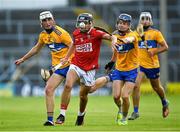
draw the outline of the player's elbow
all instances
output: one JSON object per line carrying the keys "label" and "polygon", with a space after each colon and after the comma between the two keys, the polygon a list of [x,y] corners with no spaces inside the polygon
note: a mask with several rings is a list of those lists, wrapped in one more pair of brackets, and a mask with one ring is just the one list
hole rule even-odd
{"label": "player's elbow", "polygon": [[34,55],[38,53],[39,52],[37,48],[35,47],[33,47],[32,50],[32,54]]}
{"label": "player's elbow", "polygon": [[167,43],[165,42],[164,41],[163,47],[163,51],[168,51],[168,47],[169,48]]}
{"label": "player's elbow", "polygon": [[169,48],[167,44],[165,47],[165,51],[168,51]]}

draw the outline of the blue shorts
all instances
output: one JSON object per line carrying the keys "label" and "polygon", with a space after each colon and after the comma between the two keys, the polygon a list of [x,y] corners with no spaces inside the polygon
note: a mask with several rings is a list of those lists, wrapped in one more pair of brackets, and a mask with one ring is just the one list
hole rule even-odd
{"label": "blue shorts", "polygon": [[115,80],[120,80],[124,81],[131,82],[135,83],[138,71],[137,72],[137,68],[129,71],[120,71],[116,69],[112,72],[112,78],[113,82]]}
{"label": "blue shorts", "polygon": [[155,79],[159,78],[160,74],[160,68],[154,68],[148,69],[141,66],[140,67],[140,71],[145,73],[146,77],[150,79]]}
{"label": "blue shorts", "polygon": [[111,82],[114,81],[112,79],[113,71],[115,70],[112,70],[108,75],[110,83]]}
{"label": "blue shorts", "polygon": [[66,67],[61,69],[57,69],[54,73],[55,73],[62,76],[66,78],[66,75],[69,69],[69,66]]}

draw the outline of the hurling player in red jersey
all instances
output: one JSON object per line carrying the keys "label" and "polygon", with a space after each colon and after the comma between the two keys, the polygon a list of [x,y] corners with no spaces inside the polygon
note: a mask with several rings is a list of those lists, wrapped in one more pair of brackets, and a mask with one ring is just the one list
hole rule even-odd
{"label": "hurling player in red jersey", "polygon": [[73,33],[73,38],[74,42],[71,46],[66,56],[62,61],[67,62],[68,58],[70,57],[73,52],[74,56],[71,63],[69,70],[67,74],[64,91],[63,90],[61,101],[61,113],[59,116],[59,124],[60,124],[64,123],[65,119],[65,113],[70,100],[71,92],[72,88],[74,85],[76,81],[80,79],[80,84],[82,87],[80,90],[80,107],[79,111],[75,125],[79,125],[77,126],[83,125],[86,106],[88,101],[88,93],[90,89],[95,83],[95,73],[97,68],[98,70],[98,61],[102,39],[111,40],[113,45],[117,42],[117,38],[116,37],[106,33],[93,27],[93,17],[91,14],[87,13],[81,13],[77,18],[77,22],[76,26],[77,28]]}

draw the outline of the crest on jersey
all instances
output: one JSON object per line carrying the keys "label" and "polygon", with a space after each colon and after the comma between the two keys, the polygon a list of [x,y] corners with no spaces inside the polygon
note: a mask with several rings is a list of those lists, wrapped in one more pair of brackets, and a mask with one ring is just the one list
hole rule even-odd
{"label": "crest on jersey", "polygon": [[60,35],[63,33],[56,28],[54,30],[54,31],[56,34],[60,36]]}

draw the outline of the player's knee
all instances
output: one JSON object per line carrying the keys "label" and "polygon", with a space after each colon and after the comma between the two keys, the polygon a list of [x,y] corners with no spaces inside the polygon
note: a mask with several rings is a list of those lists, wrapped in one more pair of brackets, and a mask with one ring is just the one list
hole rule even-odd
{"label": "player's knee", "polygon": [[157,87],[153,87],[154,91],[159,92],[159,91],[163,91],[164,90],[163,87],[159,86],[155,86]]}
{"label": "player's knee", "polygon": [[137,90],[138,89],[138,85],[137,84],[134,86],[134,90]]}
{"label": "player's knee", "polygon": [[158,91],[158,88],[157,87],[153,87],[154,92],[155,91]]}
{"label": "player's knee", "polygon": [[154,84],[152,83],[151,85],[154,90],[157,91],[162,88],[160,87],[162,86],[155,84]]}
{"label": "player's knee", "polygon": [[120,95],[114,95],[113,97],[114,101],[116,101],[120,99]]}
{"label": "player's knee", "polygon": [[124,103],[128,103],[129,101],[129,97],[127,96],[123,96],[122,99]]}
{"label": "player's knee", "polygon": [[70,92],[72,88],[72,85],[67,83],[66,82],[64,90]]}
{"label": "player's knee", "polygon": [[92,86],[88,92],[88,93],[92,93],[96,91],[97,89],[98,88],[94,85],[95,86]]}
{"label": "player's knee", "polygon": [[49,96],[54,94],[54,91],[52,87],[48,86],[45,87],[45,92],[46,96]]}

